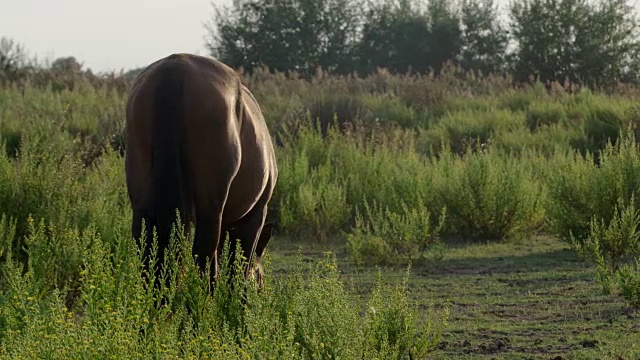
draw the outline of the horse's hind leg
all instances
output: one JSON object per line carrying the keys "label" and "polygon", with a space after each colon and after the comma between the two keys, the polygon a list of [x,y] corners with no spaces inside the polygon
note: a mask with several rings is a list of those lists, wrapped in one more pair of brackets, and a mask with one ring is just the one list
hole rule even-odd
{"label": "horse's hind leg", "polygon": [[[195,205],[195,229],[193,251],[197,264],[203,272],[208,262],[211,267],[211,282],[217,277],[219,272],[218,252],[216,251],[222,234],[222,219],[223,211],[228,195],[230,185],[239,165],[227,159],[225,167],[214,167],[208,166],[193,167],[194,193],[193,197]],[[228,171],[216,171],[221,168]]]}
{"label": "horse's hind leg", "polygon": [[226,199],[226,192],[224,196],[220,195],[216,197],[208,199],[208,201],[197,201],[205,204],[196,204],[196,222],[193,249],[193,256],[196,257],[196,263],[202,271],[206,270],[207,261],[211,267],[212,282],[219,273],[217,248],[221,233],[222,210]]}
{"label": "horse's hind leg", "polygon": [[212,282],[217,277],[219,272],[218,255],[216,250],[221,237],[222,218],[229,191],[230,186],[240,167],[241,149],[237,126],[233,109],[226,100],[227,94],[221,94],[210,99],[208,96],[201,99],[197,97],[191,100],[199,104],[188,109],[186,114],[191,116],[186,124],[184,157],[187,165],[190,189],[195,212],[195,229],[193,251],[193,255],[197,257],[196,261],[200,268],[204,271],[208,262],[211,266]]}
{"label": "horse's hind leg", "polygon": [[[251,263],[253,255],[255,252],[257,243],[264,225],[264,223],[267,213],[267,203],[270,197],[269,191],[265,189],[265,192],[251,210],[241,219],[234,223],[234,231],[229,235],[233,234],[233,238],[229,237],[234,246],[230,249],[235,250],[235,238],[240,240],[244,258],[248,261],[247,267],[245,270],[245,277],[249,277],[251,269]],[[234,253],[232,250],[232,257]]]}

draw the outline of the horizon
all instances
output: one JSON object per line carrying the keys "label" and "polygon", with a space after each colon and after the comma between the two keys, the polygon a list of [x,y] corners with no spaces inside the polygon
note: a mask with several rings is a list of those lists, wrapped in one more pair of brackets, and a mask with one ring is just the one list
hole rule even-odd
{"label": "horizon", "polygon": [[[152,62],[173,53],[184,52],[205,55],[209,55],[205,45],[207,31],[204,25],[212,19],[214,6],[230,5],[231,0],[155,0],[138,0],[134,1],[114,0],[101,8],[95,5],[98,1],[84,0],[61,0],[54,3],[40,0],[23,0],[19,2],[12,2],[11,11],[0,12],[0,37],[5,37],[23,46],[29,57],[34,57],[41,61],[51,61],[57,58],[73,56],[86,69],[90,69],[96,73],[116,71],[126,71],[146,66]],[[503,12],[510,0],[497,0],[498,5]],[[638,10],[637,0],[628,1]]]}

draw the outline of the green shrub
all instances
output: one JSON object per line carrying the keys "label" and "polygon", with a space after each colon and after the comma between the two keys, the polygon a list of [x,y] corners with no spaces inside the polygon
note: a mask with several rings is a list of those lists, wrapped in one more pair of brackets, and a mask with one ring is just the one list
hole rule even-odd
{"label": "green shrub", "polygon": [[[294,234],[306,234],[322,238],[329,234],[339,231],[350,219],[350,209],[343,186],[334,178],[331,165],[327,163],[328,150],[322,139],[315,134],[304,131],[299,135],[304,138],[285,152],[280,152],[278,164],[280,173],[277,188],[272,201],[278,210],[279,226]],[[307,154],[313,155],[311,159]]]}
{"label": "green shrub", "polygon": [[489,153],[468,153],[464,158],[442,157],[439,161],[447,164],[448,172],[440,183],[437,192],[441,198],[439,202],[447,208],[447,232],[468,238],[484,240],[499,240],[510,237],[518,237],[530,235],[540,227],[544,218],[543,200],[544,192],[539,183],[534,179],[532,169],[522,160],[502,155]]}
{"label": "green shrub", "polygon": [[[420,324],[417,314],[410,309],[415,308],[415,303],[408,298],[408,287],[409,267],[404,280],[392,290],[384,287],[381,275],[378,271],[378,277],[369,300],[366,305],[365,322],[365,342],[363,358],[372,358],[402,359],[406,357],[420,359],[428,357],[428,353],[436,347],[441,339],[443,327],[446,323],[449,309],[446,306],[441,314],[436,314],[432,306],[427,309],[425,321]],[[413,335],[405,329],[419,328],[417,335]]]}
{"label": "green shrub", "polygon": [[601,107],[592,109],[586,118],[585,131],[587,135],[594,143],[597,148],[602,148],[606,146],[607,142],[616,142],[619,133],[626,125],[622,114],[618,113],[617,109]]}
{"label": "green shrub", "polygon": [[281,203],[280,222],[281,226],[295,234],[307,234],[322,238],[341,229],[350,219],[350,208],[346,201],[346,194],[342,186],[329,182],[314,173],[308,182],[301,185],[297,192],[292,194]]}
{"label": "green shrub", "polygon": [[439,151],[442,146],[450,147],[453,152],[457,154],[463,154],[470,146],[475,150],[479,151],[484,146],[497,134],[512,131],[524,127],[524,120],[522,116],[508,111],[494,109],[490,111],[484,112],[467,110],[448,114],[440,119],[425,133],[427,145]]}
{"label": "green shrub", "polygon": [[636,256],[635,264],[627,264],[621,267],[617,273],[617,282],[620,288],[621,295],[629,304],[631,306],[637,309],[640,309],[640,256]]}
{"label": "green shrub", "polygon": [[490,147],[507,155],[519,157],[521,156],[526,157],[527,153],[533,152],[550,159],[557,152],[569,152],[577,148],[583,149],[587,141],[584,132],[579,128],[570,128],[560,125],[551,125],[538,128],[533,132],[525,128],[518,129],[508,132],[497,133],[491,142]]}
{"label": "green shrub", "polygon": [[541,127],[546,126],[563,124],[566,120],[566,116],[564,108],[562,104],[554,103],[546,101],[548,102],[538,102],[530,105],[526,111],[526,123],[531,132]]}
{"label": "green shrub", "polygon": [[[632,195],[640,189],[640,152],[633,133],[624,131],[616,144],[609,144],[602,153],[598,167],[590,155],[583,157],[579,155],[567,156],[560,154],[552,158],[544,172],[544,177],[549,193],[549,201],[547,205],[548,220],[555,235],[567,240],[574,239],[578,244],[582,244],[590,235],[590,225],[594,217],[606,225],[610,223],[616,213],[616,206],[627,206],[632,199]],[[633,200],[637,203],[633,206],[638,206],[637,200]]]}
{"label": "green shrub", "polygon": [[[426,204],[432,209],[447,208],[450,215],[445,222],[446,233],[487,239],[530,234],[541,225],[544,214],[542,207],[543,190],[534,179],[530,161],[506,155],[492,154],[467,154],[461,159],[445,151],[437,158],[429,158],[419,154],[404,133],[396,137],[386,136],[356,132],[347,135],[332,130],[322,139],[317,132],[301,131],[298,138],[279,152],[281,175],[275,201],[279,209],[280,223],[284,230],[296,233],[311,230],[315,236],[325,236],[348,225],[354,226],[356,219],[355,209],[366,209],[365,198],[391,214],[407,214],[412,211],[420,213]],[[377,249],[379,259],[385,261],[382,255],[390,241],[377,235],[366,236],[368,242],[367,251]],[[307,154],[315,154],[313,164]]]}
{"label": "green shrub", "polygon": [[121,157],[113,151],[108,151],[91,166],[84,166],[81,160],[82,146],[72,141],[67,134],[51,129],[41,129],[42,134],[35,132],[24,138],[20,152],[15,159],[9,158],[5,152],[0,153],[0,206],[7,215],[17,220],[15,249],[21,249],[24,244],[22,240],[28,231],[27,219],[31,218],[38,224],[42,219],[46,225],[62,229],[70,225],[84,228],[91,222],[95,223],[99,232],[109,235],[123,226],[123,219],[129,219],[130,211],[123,178],[124,174]]}
{"label": "green shrub", "polygon": [[321,129],[324,135],[327,131],[329,126],[333,124],[335,119],[338,123],[353,122],[361,118],[364,106],[360,97],[349,97],[342,94],[326,94],[326,95],[318,97],[309,109],[311,119],[314,125],[317,129]]}
{"label": "green shrub", "polygon": [[409,128],[414,128],[420,126],[424,127],[428,126],[428,119],[426,113],[408,106],[397,97],[389,96],[384,97],[379,95],[377,96],[368,96],[362,97],[363,107],[366,109],[364,113],[366,117],[364,117],[367,123],[393,122],[402,127]]}
{"label": "green shrub", "polygon": [[[228,256],[222,256],[222,270],[211,297],[208,283],[191,259],[190,240],[179,237],[173,239],[162,276],[173,286],[156,288],[146,285],[142,272],[141,253],[131,238],[123,235],[107,241],[91,231],[77,233],[87,248],[82,264],[72,263],[73,271],[64,274],[78,277],[80,298],[71,309],[64,304],[71,291],[65,288],[52,289],[42,276],[42,271],[53,271],[63,253],[52,253],[53,261],[48,261],[42,256],[29,253],[30,262],[25,273],[8,251],[0,268],[4,279],[0,286],[0,354],[9,358],[167,358],[285,358],[299,359],[340,357],[357,360],[365,354],[385,358],[404,358],[409,354],[423,356],[438,344],[448,312],[429,312],[423,320],[418,318],[418,306],[408,298],[407,279],[397,288],[385,287],[380,280],[365,304],[341,282],[335,257],[329,255],[323,260],[305,266],[299,257],[297,266],[288,276],[275,277],[268,271],[264,288],[259,292],[254,283],[243,280],[241,251],[237,251],[236,271],[231,276]],[[7,222],[3,222],[3,234],[7,234]],[[48,241],[40,237],[33,237],[32,241]],[[366,303],[367,312],[359,313]],[[62,234],[71,230],[67,228],[59,230]],[[28,251],[42,248],[33,245]]]}
{"label": "green shrub", "polygon": [[624,206],[624,201],[620,199],[614,211],[612,219],[607,223],[602,219],[591,218],[589,237],[584,241],[573,239],[575,245],[588,255],[596,264],[598,268],[597,278],[605,293],[610,293],[610,287],[615,279],[615,275],[629,258],[635,256],[640,256],[640,222],[640,215],[637,211],[632,197],[628,206]]}
{"label": "green shrub", "polygon": [[633,195],[627,206],[624,200],[620,199],[614,211],[612,219],[607,223],[602,219],[598,219],[594,216],[591,221],[588,239],[581,241],[573,238],[574,243],[587,258],[594,262],[597,268],[596,279],[601,286],[604,293],[610,294],[617,283],[623,297],[633,307],[640,308],[640,228],[640,214],[635,204]]}
{"label": "green shrub", "polygon": [[526,111],[527,109],[534,101],[547,98],[547,94],[543,84],[538,82],[529,88],[515,90],[511,90],[501,97],[501,108],[514,112]]}
{"label": "green shrub", "polygon": [[390,211],[388,207],[379,206],[375,203],[371,206],[365,202],[364,215],[356,211],[355,225],[347,235],[347,240],[349,252],[352,259],[357,265],[383,263],[393,260],[399,257],[412,261],[422,258],[428,247],[439,240],[439,234],[445,219],[445,209],[442,209],[440,218],[435,228],[429,210],[423,205],[410,208],[402,203],[402,211],[398,213]]}
{"label": "green shrub", "polygon": [[365,198],[385,204],[393,211],[400,209],[402,200],[409,205],[419,203],[416,198],[425,198],[425,194],[429,192],[425,160],[420,158],[413,148],[410,141],[404,140],[411,135],[400,132],[396,133],[392,132],[380,135],[376,132],[369,132],[365,129],[348,134],[343,134],[336,130],[330,130],[323,139],[318,131],[302,128],[295,139],[288,140],[283,148],[278,150],[278,160],[280,175],[273,203],[278,209],[280,227],[294,233],[306,232],[322,237],[337,232],[353,222],[355,206],[363,206]]}

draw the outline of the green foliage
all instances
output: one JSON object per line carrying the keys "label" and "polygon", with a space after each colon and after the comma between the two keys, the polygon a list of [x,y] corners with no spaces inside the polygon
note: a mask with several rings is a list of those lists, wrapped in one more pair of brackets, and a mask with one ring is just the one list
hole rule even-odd
{"label": "green foliage", "polygon": [[456,10],[455,4],[447,0],[430,0],[427,5],[429,33],[427,38],[429,51],[426,63],[429,69],[439,72],[443,65],[449,62],[455,62],[461,51],[463,46],[463,39],[459,15]]}
{"label": "green foliage", "polygon": [[576,246],[590,259],[594,262],[597,267],[596,279],[605,294],[610,294],[617,283],[622,297],[633,307],[640,308],[640,234],[638,227],[640,223],[640,214],[636,207],[633,195],[626,206],[626,200],[619,199],[612,218],[608,223],[601,219],[593,218],[590,224],[590,230],[588,238],[582,242],[573,239]]}
{"label": "green foliage", "polygon": [[464,159],[450,158],[442,161],[448,161],[447,179],[440,184],[439,195],[446,206],[448,215],[447,231],[467,238],[488,240],[499,240],[510,237],[520,237],[529,235],[540,227],[544,218],[544,210],[542,206],[544,198],[544,190],[534,178],[532,169],[527,162],[516,160],[512,157],[489,153],[468,154]]}
{"label": "green foliage", "polygon": [[352,70],[349,62],[357,28],[356,12],[358,8],[358,2],[351,0],[333,0],[255,1],[234,2],[231,6],[216,8],[216,15],[208,27],[210,38],[207,45],[213,54],[232,67],[242,67],[249,71],[263,64],[276,71],[298,71],[309,75],[313,73],[317,67],[332,71],[340,72]]}
{"label": "green foliage", "polygon": [[355,225],[347,237],[349,253],[352,259],[357,265],[370,264],[379,264],[388,262],[396,257],[400,257],[412,261],[421,259],[428,247],[439,241],[439,234],[444,224],[446,211],[443,207],[439,220],[434,228],[430,212],[423,204],[410,208],[403,203],[401,211],[397,213],[376,204],[372,206],[365,202],[363,215],[356,211]]}
{"label": "green foliage", "polygon": [[[24,244],[21,239],[28,233],[29,224],[27,220],[39,222],[43,219],[46,224],[56,228],[64,228],[71,224],[84,229],[92,220],[103,234],[113,234],[129,212],[124,184],[119,180],[123,175],[121,160],[112,152],[108,152],[92,167],[83,167],[81,163],[82,151],[63,133],[56,131],[46,131],[41,135],[31,134],[23,139],[19,155],[15,160],[9,159],[3,151],[0,155],[0,162],[3,170],[0,174],[0,206],[7,215],[18,220],[14,249],[21,249]],[[68,243],[72,238],[50,241]]]}
{"label": "green foliage", "polygon": [[[361,301],[353,297],[340,280],[335,258],[329,257],[306,267],[299,258],[297,268],[287,277],[277,278],[268,275],[264,288],[259,292],[253,282],[246,282],[240,270],[231,275],[228,255],[223,257],[222,270],[212,296],[208,296],[209,281],[200,274],[191,258],[190,241],[177,237],[172,242],[163,277],[173,285],[158,289],[146,285],[142,272],[141,252],[130,238],[120,235],[112,239],[105,239],[90,231],[77,234],[87,251],[81,263],[71,263],[80,289],[74,291],[64,288],[52,289],[43,276],[43,271],[54,271],[63,254],[53,252],[51,261],[30,252],[27,270],[24,274],[9,252],[0,266],[4,280],[0,285],[0,353],[10,358],[150,358],[165,357],[196,358],[209,357],[234,359],[248,357],[305,359],[338,356],[356,359],[366,352],[384,357],[401,358],[410,352],[420,351],[423,355],[434,348],[440,340],[447,313],[429,313],[426,322],[418,321],[418,308],[408,297],[406,281],[395,289],[378,283],[367,304],[380,312],[360,315]],[[77,303],[71,309],[65,306],[65,298],[80,293]],[[236,271],[243,268],[241,252],[237,251]],[[43,236],[35,235],[32,242],[47,241]],[[7,222],[2,221],[2,234],[7,235]],[[41,248],[45,244],[31,247],[30,251]],[[380,336],[382,329],[392,336]],[[74,230],[66,228],[58,230],[62,233]],[[163,305],[157,306],[160,298],[165,300]]]}
{"label": "green foliage", "polygon": [[[447,63],[454,63],[477,74],[510,73],[520,84],[539,80],[551,86],[552,81],[565,85],[578,84],[593,88],[612,87],[620,81],[637,82],[638,59],[638,23],[635,9],[624,0],[559,0],[530,0],[513,2],[509,7],[510,23],[507,27],[499,21],[501,15],[494,0],[461,0],[457,1],[433,0],[426,3],[412,0],[385,0],[366,3],[359,0],[288,1],[280,0],[235,1],[232,6],[216,9],[216,15],[208,26],[209,39],[208,46],[213,54],[232,66],[252,71],[262,65],[277,71],[297,71],[309,77],[318,66],[333,73],[375,73],[380,67],[395,73],[439,73]],[[512,48],[508,47],[509,42],[517,45]]]}
{"label": "green foliage", "polygon": [[592,156],[555,156],[545,169],[545,176],[549,193],[549,201],[547,211],[552,230],[559,237],[567,240],[572,239],[579,244],[583,244],[589,236],[591,223],[593,218],[606,225],[610,224],[616,213],[616,208],[626,207],[633,201],[635,207],[639,206],[633,195],[640,186],[640,179],[637,175],[640,171],[639,149],[632,132],[623,132],[616,144],[609,143],[601,155],[599,167],[594,162]]}
{"label": "green foliage", "polygon": [[637,23],[634,12],[624,0],[606,0],[594,2],[583,0],[562,0],[558,1],[540,0],[526,0],[512,3],[510,10],[513,38],[517,44],[514,63],[514,77],[522,82],[534,76],[543,81],[574,82],[596,87],[612,85],[623,78],[625,72],[636,67],[636,54],[638,49],[637,30]]}
{"label": "green foliage", "polygon": [[620,288],[621,294],[629,304],[636,309],[640,309],[640,256],[636,256],[635,264],[626,264],[619,269],[617,273],[617,282]]}
{"label": "green foliage", "polygon": [[505,27],[500,24],[498,20],[498,10],[494,0],[461,0],[461,23],[463,31],[463,46],[460,63],[464,68],[477,71],[484,74],[493,73],[504,71],[507,62],[506,55],[506,50],[508,39],[508,33]]}
{"label": "green foliage", "polygon": [[431,127],[426,140],[433,147],[438,148],[445,146],[453,152],[457,154],[463,154],[470,146],[475,150],[479,151],[486,146],[495,135],[509,132],[524,127],[522,116],[506,111],[493,109],[489,109],[485,111],[476,111],[463,109],[459,111],[450,113],[442,117]]}
{"label": "green foliage", "polygon": [[459,54],[462,44],[462,40],[459,21],[449,2],[443,1],[430,1],[425,10],[418,1],[395,1],[391,0],[372,5],[368,10],[365,17],[361,37],[358,44],[358,52],[360,63],[359,69],[366,73],[371,73],[377,68],[385,68],[395,72],[404,73],[408,71],[423,72],[433,69],[439,71],[445,62],[453,60]]}
{"label": "green foliage", "polygon": [[279,157],[278,164],[280,171],[278,186],[273,201],[278,205],[280,226],[295,234],[304,234],[322,237],[340,230],[348,221],[351,210],[346,197],[346,193],[343,186],[333,178],[333,172],[326,159],[327,153],[325,148],[317,134],[306,132],[300,134],[304,140],[299,143],[300,148],[293,154],[285,154]]}
{"label": "green foliage", "polygon": [[[367,324],[365,331],[367,342],[363,356],[369,358],[403,359],[407,354],[409,358],[425,358],[440,342],[442,328],[446,323],[449,309],[445,307],[442,313],[436,317],[432,306],[428,309],[426,323],[420,323],[411,309],[415,306],[414,302],[409,300],[408,293],[408,285],[409,267],[403,281],[389,295],[389,290],[384,287],[381,273],[378,271],[378,277],[369,300],[366,305],[365,320]],[[405,329],[420,328],[416,338]]]}
{"label": "green foliage", "polygon": [[532,131],[544,126],[563,125],[566,123],[566,113],[563,105],[558,103],[551,103],[553,102],[545,102],[531,104],[526,111],[526,121],[528,128]]}
{"label": "green foliage", "polygon": [[638,228],[640,221],[640,214],[636,209],[633,195],[627,207],[625,201],[620,199],[608,224],[603,219],[591,219],[589,237],[583,242],[574,240],[574,243],[591,257],[599,268],[597,278],[605,293],[610,293],[612,283],[615,279],[615,275],[619,272],[622,265],[631,257],[640,255],[640,232]]}
{"label": "green foliage", "polygon": [[491,142],[491,148],[503,153],[513,156],[524,156],[529,153],[534,153],[547,158],[553,158],[565,153],[571,152],[575,149],[583,149],[587,147],[588,143],[585,135],[582,129],[576,128],[567,128],[561,125],[542,126],[533,132],[526,128],[522,128],[509,132],[497,133]]}
{"label": "green foliage", "polygon": [[[430,218],[430,211],[446,208],[448,215],[443,225],[446,234],[478,239],[499,239],[530,234],[540,228],[544,220],[543,202],[545,193],[539,182],[533,175],[532,159],[519,158],[489,151],[474,153],[468,152],[460,159],[446,150],[438,152],[438,157],[425,157],[416,151],[417,145],[412,144],[412,133],[388,131],[380,133],[355,130],[345,135],[332,128],[323,139],[319,131],[301,129],[295,139],[289,139],[277,153],[282,174],[274,200],[278,205],[280,225],[284,231],[299,234],[303,232],[323,238],[350,225],[352,229],[348,239],[354,258],[369,257],[374,262],[388,262],[397,257],[411,259],[424,250],[425,239],[431,239],[430,230],[438,227],[437,219]],[[507,112],[486,113],[478,121],[486,121],[495,125],[496,132],[505,132],[501,128],[522,127],[522,117],[513,119]],[[501,114],[505,119],[491,115]]]}
{"label": "green foliage", "polygon": [[615,109],[600,107],[600,108],[592,108],[586,118],[585,131],[587,135],[595,144],[599,148],[603,148],[609,141],[614,142],[617,140],[617,135],[625,128],[622,115]]}

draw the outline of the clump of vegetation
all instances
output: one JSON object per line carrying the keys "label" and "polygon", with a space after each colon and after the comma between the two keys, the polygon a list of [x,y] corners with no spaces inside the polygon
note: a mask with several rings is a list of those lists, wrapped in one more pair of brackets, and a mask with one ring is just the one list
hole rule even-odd
{"label": "clump of vegetation", "polygon": [[424,205],[411,208],[402,203],[402,211],[396,213],[374,203],[371,207],[366,201],[363,215],[356,211],[355,227],[347,234],[347,242],[350,256],[357,265],[370,264],[379,264],[391,261],[399,257],[408,261],[414,261],[422,258],[429,247],[440,241],[439,236],[445,220],[446,210],[443,208],[438,222],[433,221],[431,213]]}
{"label": "clump of vegetation", "polygon": [[[351,294],[340,279],[335,257],[328,255],[324,260],[308,265],[301,261],[287,277],[268,276],[262,291],[243,278],[241,252],[237,251],[236,272],[230,272],[229,256],[223,256],[222,271],[211,296],[209,296],[209,281],[201,275],[190,255],[190,241],[180,237],[174,237],[162,277],[172,286],[148,287],[142,275],[141,253],[131,238],[122,235],[107,240],[91,230],[77,233],[85,252],[81,263],[72,263],[78,288],[47,282],[46,272],[61,275],[56,269],[57,254],[53,260],[39,254],[49,239],[39,231],[30,235],[29,262],[25,273],[8,246],[13,229],[10,221],[3,221],[1,228],[4,260],[0,266],[4,279],[0,286],[0,354],[13,358],[173,357],[190,358],[212,357],[221,358],[257,357],[302,359],[338,356],[356,360],[364,354],[385,358],[423,357],[438,344],[446,322],[447,310],[420,317],[416,305],[408,298],[407,279],[396,287],[388,287],[379,281],[368,299],[363,302]],[[73,229],[50,229],[55,238]],[[368,309],[362,316],[359,311],[364,305]],[[70,307],[68,297],[76,297]],[[157,299],[164,299],[162,306]]]}
{"label": "clump of vegetation", "polygon": [[623,297],[629,304],[631,306],[637,309],[640,309],[640,256],[637,256],[635,263],[623,265],[616,273],[617,282],[620,288],[620,292]]}
{"label": "clump of vegetation", "polygon": [[[598,268],[597,279],[605,293],[610,293],[613,284],[623,265],[635,257],[640,259],[640,223],[640,214],[636,209],[633,195],[630,203],[626,206],[621,199],[614,210],[613,216],[608,224],[601,219],[593,218],[590,224],[589,235],[585,241],[581,242],[573,238],[575,245],[594,261]],[[625,292],[629,295],[633,293],[632,286],[632,269],[626,268],[620,280],[622,285],[626,288]]]}
{"label": "clump of vegetation", "polygon": [[[278,237],[290,238],[305,247],[330,238],[340,255],[347,249],[357,265],[419,263],[424,255],[450,258],[472,244],[451,247],[450,238],[481,242],[519,238],[517,244],[476,245],[490,247],[542,247],[538,232],[583,244],[598,239],[603,259],[610,259],[619,240],[630,239],[634,218],[626,213],[631,205],[636,207],[638,157],[633,130],[614,137],[609,130],[595,138],[591,120],[614,125],[610,130],[637,122],[633,99],[639,91],[630,86],[611,93],[563,93],[558,96],[540,84],[513,89],[508,77],[464,77],[460,71],[444,68],[440,75],[395,75],[381,71],[364,78],[321,74],[306,80],[279,73],[258,72],[243,75],[260,101],[275,139],[280,175],[269,217],[276,221]],[[333,259],[299,267],[297,275],[276,271],[260,294],[244,282],[236,288],[219,286],[208,296],[207,285],[191,265],[189,255],[170,260],[178,270],[167,273],[173,286],[154,293],[142,284],[136,248],[129,238],[130,214],[123,173],[122,123],[125,92],[83,85],[64,90],[27,85],[0,87],[0,137],[6,148],[0,156],[0,204],[5,215],[0,246],[0,352],[3,356],[126,357],[137,353],[160,357],[241,357],[259,353],[288,358],[332,356],[338,352],[384,358],[419,357],[439,340],[443,323],[435,314],[417,310],[406,285],[389,288],[380,280],[380,291],[363,300],[364,286],[352,289],[350,280],[340,276]],[[616,271],[606,273],[612,291],[616,285],[632,306],[637,296],[637,260],[630,254],[622,256]],[[324,130],[315,124],[312,113],[318,92],[332,95],[314,109],[328,119],[336,99],[358,97],[355,120],[331,122]],[[554,242],[553,255],[567,256],[564,245]],[[161,293],[166,302],[164,308],[155,304]],[[506,270],[511,271],[510,259],[501,259]],[[429,298],[418,295],[423,306]],[[608,305],[620,307],[615,298]],[[613,141],[605,148],[603,138]]]}
{"label": "clump of vegetation", "polygon": [[579,153],[565,156],[561,155],[554,157],[543,173],[546,179],[549,196],[549,202],[547,207],[548,217],[553,233],[562,238],[568,240],[574,239],[578,244],[583,244],[590,235],[592,220],[595,216],[597,222],[603,221],[607,226],[618,212],[627,207],[633,201],[635,206],[639,206],[637,198],[632,196],[640,187],[640,179],[637,175],[640,171],[640,150],[632,132],[627,131],[622,133],[620,139],[614,143],[609,142],[599,158],[599,165],[594,162],[594,158],[588,154],[583,158]]}
{"label": "clump of vegetation", "polygon": [[512,157],[490,153],[469,153],[463,158],[448,157],[439,159],[445,175],[439,182],[438,195],[446,206],[448,214],[447,232],[473,240],[502,240],[507,238],[522,237],[533,234],[542,224],[544,217],[543,201],[544,197],[544,189],[533,177],[532,167],[528,165],[528,160],[517,160]]}
{"label": "clump of vegetation", "polygon": [[595,164],[590,154],[583,158],[579,155],[554,158],[555,162],[546,173],[550,195],[548,205],[549,220],[552,230],[558,236],[569,241],[597,266],[596,278],[605,293],[610,293],[617,282],[623,295],[632,305],[636,304],[635,299],[638,289],[635,282],[637,270],[633,265],[640,256],[640,216],[636,194],[640,184],[637,175],[640,171],[639,148],[634,133],[629,130],[621,133],[618,140],[614,143],[609,142],[601,156],[599,165]]}

